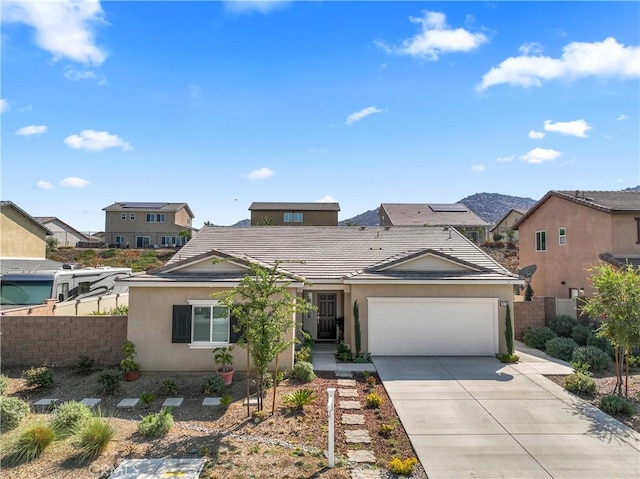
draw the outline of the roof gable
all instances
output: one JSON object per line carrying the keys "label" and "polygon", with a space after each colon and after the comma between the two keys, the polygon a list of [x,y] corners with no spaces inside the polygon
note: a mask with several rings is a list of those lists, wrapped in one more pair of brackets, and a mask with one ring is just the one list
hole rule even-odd
{"label": "roof gable", "polygon": [[12,202],[13,201],[4,200],[0,202],[0,209],[10,208],[21,216],[37,228],[45,232],[45,235],[52,235],[53,233],[47,228],[39,222],[32,216]]}
{"label": "roof gable", "polygon": [[428,249],[414,253],[385,262],[370,269],[370,271],[390,271],[427,272],[459,272],[478,271],[482,269],[448,255],[431,249]]}

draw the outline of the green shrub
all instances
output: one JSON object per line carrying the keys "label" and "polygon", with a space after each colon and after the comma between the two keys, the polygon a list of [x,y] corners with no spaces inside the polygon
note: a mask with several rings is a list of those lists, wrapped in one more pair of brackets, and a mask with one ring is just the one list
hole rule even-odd
{"label": "green shrub", "polygon": [[536,327],[538,328],[530,327],[525,329],[523,333],[523,342],[527,345],[534,348],[539,349],[544,349],[546,342],[558,336],[551,328],[544,326],[546,327]]}
{"label": "green shrub", "polygon": [[295,354],[295,362],[310,362],[311,358],[311,348],[307,346],[302,346]]}
{"label": "green shrub", "polygon": [[57,437],[63,438],[74,434],[92,417],[92,413],[89,407],[77,401],[71,401],[62,404],[54,410],[51,422],[51,426],[55,432]]}
{"label": "green shrub", "polygon": [[393,425],[387,424],[381,424],[377,433],[381,436],[385,438],[389,438],[394,429],[395,429]]}
{"label": "green shrub", "polygon": [[32,461],[41,455],[44,450],[55,438],[55,434],[53,430],[50,426],[43,424],[34,424],[20,434],[10,448],[10,454],[6,459],[9,464],[14,465]]}
{"label": "green shrub", "polygon": [[312,363],[300,361],[294,365],[293,374],[293,378],[299,381],[306,382],[310,382],[317,378],[313,370]]}
{"label": "green shrub", "polygon": [[299,389],[286,395],[284,399],[284,405],[301,410],[307,405],[312,403],[316,399],[316,395],[312,390],[305,388]]}
{"label": "green shrub", "polygon": [[566,361],[571,361],[574,350],[579,346],[573,339],[566,337],[558,337],[549,340],[545,344],[545,350],[551,357],[560,359]]}
{"label": "green shrub", "polygon": [[381,406],[383,401],[381,397],[376,393],[374,392],[370,392],[366,397],[366,403],[367,407],[373,409],[377,409]]}
{"label": "green shrub", "polygon": [[571,317],[567,315],[557,315],[549,321],[548,325],[558,336],[565,337],[571,337],[572,333],[572,328],[577,325],[577,321]]}
{"label": "green shrub", "polygon": [[615,349],[612,343],[605,337],[601,336],[597,334],[593,334],[588,337],[586,345],[589,346],[593,346],[603,351],[608,355],[610,359],[615,359],[614,351]]}
{"label": "green shrub", "polygon": [[594,346],[580,346],[574,350],[571,361],[577,363],[589,364],[590,370],[595,371],[601,370],[607,367],[610,361],[610,358],[608,354],[602,350]]}
{"label": "green shrub", "polygon": [[610,414],[627,416],[631,416],[634,412],[634,407],[629,401],[622,397],[617,395],[608,395],[601,398],[599,404],[600,409]]}
{"label": "green shrub", "polygon": [[112,395],[118,392],[120,388],[122,379],[122,372],[116,369],[112,369],[103,372],[98,376],[97,381],[101,387],[102,394]]}
{"label": "green shrub", "polygon": [[29,387],[34,387],[38,388],[47,389],[53,386],[54,379],[52,370],[47,366],[42,366],[38,367],[32,367],[22,372],[22,376],[26,381],[26,385]]}
{"label": "green shrub", "polygon": [[80,375],[84,375],[86,376],[90,375],[94,372],[95,368],[95,359],[89,357],[85,355],[80,355],[74,367],[75,372]]}
{"label": "green shrub", "polygon": [[587,339],[588,341],[589,336],[593,335],[592,329],[589,327],[584,325],[578,324],[572,328],[571,336],[574,340],[579,346],[583,346],[587,344]]}
{"label": "green shrub", "polygon": [[579,373],[575,373],[570,375],[565,378],[565,388],[570,392],[580,394],[591,395],[595,395],[597,392],[597,386],[594,380],[589,376],[585,374]]}
{"label": "green shrub", "polygon": [[174,422],[170,407],[164,407],[159,412],[150,414],[143,417],[141,421],[138,425],[138,430],[139,434],[146,438],[157,438],[166,435],[173,426]]}
{"label": "green shrub", "polygon": [[114,249],[109,249],[100,253],[100,257],[101,257],[104,259],[108,259],[113,257],[117,255],[117,251]]}
{"label": "green shrub", "polygon": [[166,379],[168,380],[163,381],[160,387],[160,395],[165,396],[174,396],[179,393],[180,388],[179,384],[175,380],[171,379]]}
{"label": "green shrub", "polygon": [[389,469],[392,474],[407,476],[411,475],[415,466],[418,462],[416,458],[409,458],[404,460],[394,457],[389,464]]}
{"label": "green shrub", "polygon": [[77,445],[79,452],[77,457],[80,462],[84,462],[92,460],[98,457],[106,448],[114,436],[114,429],[105,421],[100,417],[93,417],[82,427],[78,435],[79,439]]}
{"label": "green shrub", "polygon": [[590,365],[586,363],[583,363],[571,361],[570,363],[573,368],[575,373],[581,373],[586,375],[591,376],[590,369]]}
{"label": "green shrub", "polygon": [[224,407],[228,407],[233,401],[233,397],[230,395],[225,395],[220,398],[220,405]]}
{"label": "green shrub", "polygon": [[4,394],[8,388],[9,380],[7,379],[9,378],[4,375],[0,374],[0,395],[4,395]]}
{"label": "green shrub", "polygon": [[220,376],[214,375],[205,380],[202,385],[202,390],[203,394],[208,395],[217,396],[221,396],[221,395],[225,388],[224,380]]}
{"label": "green shrub", "polygon": [[148,392],[143,392],[140,396],[140,400],[143,404],[143,408],[148,409],[149,409],[151,404],[155,398],[155,394]]}
{"label": "green shrub", "polygon": [[24,401],[18,398],[0,396],[0,431],[3,432],[8,431],[17,427],[30,411],[29,405]]}
{"label": "green shrub", "polygon": [[336,355],[339,361],[344,362],[351,362],[353,358],[353,355],[351,351],[350,346],[343,342],[339,342],[337,346],[337,350]]}

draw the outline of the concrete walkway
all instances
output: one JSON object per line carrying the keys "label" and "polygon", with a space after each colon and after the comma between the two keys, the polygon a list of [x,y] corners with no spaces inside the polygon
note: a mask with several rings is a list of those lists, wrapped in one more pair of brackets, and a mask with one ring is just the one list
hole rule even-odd
{"label": "concrete walkway", "polygon": [[335,343],[314,343],[312,350],[312,358],[313,370],[318,371],[353,372],[362,372],[364,371],[375,372],[375,365],[372,363],[337,363],[335,355],[337,350]]}
{"label": "concrete walkway", "polygon": [[486,479],[499,478],[522,479],[548,478],[563,479],[591,479],[615,478],[636,479],[640,478],[640,434],[634,431],[545,378],[543,374],[571,374],[571,367],[562,361],[546,359],[541,352],[529,350],[520,343],[516,352],[522,359],[518,364],[506,365],[492,357],[376,357],[372,360],[429,479]]}

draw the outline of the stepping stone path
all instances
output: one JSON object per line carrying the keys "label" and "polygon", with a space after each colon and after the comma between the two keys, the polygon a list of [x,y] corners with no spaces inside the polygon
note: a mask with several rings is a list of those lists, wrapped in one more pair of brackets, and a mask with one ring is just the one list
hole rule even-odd
{"label": "stepping stone path", "polygon": [[162,407],[179,407],[183,404],[184,398],[178,397],[174,398],[166,398],[162,405]]}
{"label": "stepping stone path", "polygon": [[338,389],[338,395],[341,397],[358,397],[358,391],[355,389]]}
{"label": "stepping stone path", "polygon": [[367,444],[371,443],[371,438],[367,430],[359,429],[353,430],[345,430],[346,442],[349,443],[363,443]]}
{"label": "stepping stone path", "polygon": [[342,414],[342,421],[341,421],[343,425],[364,425],[365,423],[365,419],[364,415],[358,414]]}
{"label": "stepping stone path", "polygon": [[98,406],[100,404],[101,400],[100,398],[85,398],[80,401],[80,402],[85,405],[91,408]]}
{"label": "stepping stone path", "polygon": [[136,407],[139,402],[139,398],[125,398],[120,401],[116,406],[116,408],[131,408]]}
{"label": "stepping stone path", "polygon": [[359,410],[362,408],[359,402],[360,401],[340,401],[339,406],[340,409]]}
{"label": "stepping stone path", "polygon": [[220,405],[220,402],[221,398],[219,397],[207,397],[203,399],[202,406],[208,407],[209,406],[216,406]]}
{"label": "stepping stone path", "polygon": [[59,400],[60,399],[49,398],[45,398],[39,400],[33,404],[33,406],[40,409],[45,410],[54,406]]}

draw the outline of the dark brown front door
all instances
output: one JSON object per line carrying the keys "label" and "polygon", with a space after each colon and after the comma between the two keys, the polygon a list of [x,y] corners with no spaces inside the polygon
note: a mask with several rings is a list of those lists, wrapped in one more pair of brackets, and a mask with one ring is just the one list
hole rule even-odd
{"label": "dark brown front door", "polygon": [[336,294],[321,294],[318,295],[318,321],[319,319],[317,335],[318,339],[335,339],[336,335]]}

